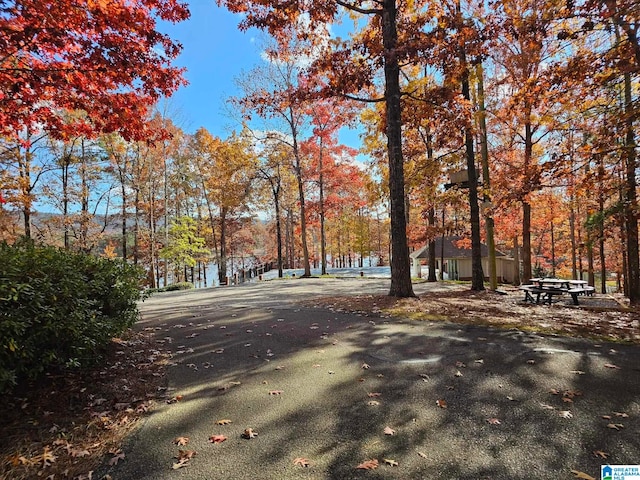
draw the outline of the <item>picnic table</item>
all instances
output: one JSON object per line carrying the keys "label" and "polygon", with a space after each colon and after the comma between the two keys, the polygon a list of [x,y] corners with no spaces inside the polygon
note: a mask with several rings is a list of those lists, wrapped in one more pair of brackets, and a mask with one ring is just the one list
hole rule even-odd
{"label": "picnic table", "polygon": [[544,303],[551,304],[554,296],[560,296],[566,294],[571,295],[572,299],[574,305],[579,305],[578,296],[583,295],[593,295],[595,290],[594,287],[588,286],[587,281],[581,280],[572,280],[556,278],[531,278],[531,284],[521,286],[520,289],[524,291],[525,295],[524,301],[537,304]]}

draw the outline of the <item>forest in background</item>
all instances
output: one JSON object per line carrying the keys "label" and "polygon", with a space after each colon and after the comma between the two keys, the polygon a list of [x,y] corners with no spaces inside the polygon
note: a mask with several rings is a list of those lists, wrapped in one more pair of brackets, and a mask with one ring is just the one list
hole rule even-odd
{"label": "forest in background", "polygon": [[[5,115],[0,148],[0,233],[10,243],[23,235],[48,244],[112,258],[125,258],[148,269],[150,286],[194,279],[199,262],[217,262],[221,280],[227,277],[228,258],[239,257],[309,270],[311,265],[349,266],[368,256],[385,263],[399,261],[395,252],[419,248],[439,235],[459,234],[468,238],[468,247],[482,240],[507,253],[515,253],[522,263],[522,281],[541,274],[616,280],[633,303],[640,299],[637,213],[637,121],[640,93],[639,4],[630,0],[585,1],[547,0],[368,2],[320,1],[279,10],[280,2],[219,1],[234,11],[251,8],[242,25],[264,27],[273,38],[263,45],[265,62],[236,80],[243,94],[229,100],[230,117],[238,119],[237,132],[220,139],[204,129],[189,134],[176,126],[159,93],[115,124],[103,121],[118,112],[104,112],[101,104],[45,98],[54,108],[50,121],[38,111],[43,102],[12,117]],[[362,130],[362,147],[357,151],[338,143],[338,131],[347,125]],[[327,27],[338,18],[354,24],[350,38],[332,38]],[[9,92],[18,75],[4,59],[1,79]],[[5,27],[5,42],[19,45],[14,61],[28,49]],[[32,213],[41,206],[57,215],[33,223]],[[394,123],[399,121],[400,151],[394,148]],[[397,66],[397,90],[391,89],[391,64]],[[62,94],[70,91],[67,77],[57,84]],[[395,42],[389,45],[390,18],[395,29]],[[390,99],[397,97],[399,110],[390,109]],[[110,88],[93,79],[104,92]]]}

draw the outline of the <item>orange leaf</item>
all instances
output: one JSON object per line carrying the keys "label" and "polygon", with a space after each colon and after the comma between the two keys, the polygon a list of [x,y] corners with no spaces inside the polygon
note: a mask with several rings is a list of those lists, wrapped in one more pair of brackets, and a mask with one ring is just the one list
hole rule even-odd
{"label": "orange leaf", "polygon": [[310,465],[310,463],[306,458],[300,457],[296,458],[295,458],[293,462],[294,465],[298,465],[302,467],[309,467]]}
{"label": "orange leaf", "polygon": [[377,459],[372,459],[365,461],[360,464],[355,468],[359,469],[372,470],[378,468],[379,463]]}
{"label": "orange leaf", "polygon": [[185,445],[189,442],[189,438],[187,437],[181,436],[175,438],[173,443],[177,445],[181,445],[181,446]]}
{"label": "orange leaf", "polygon": [[246,428],[241,436],[246,439],[252,439],[254,438],[259,434],[252,429],[252,428]]}
{"label": "orange leaf", "polygon": [[217,425],[227,425],[232,423],[233,422],[229,419],[221,419],[216,422]]}
{"label": "orange leaf", "polygon": [[446,409],[448,406],[446,401],[441,399],[440,399],[436,401],[436,405],[441,408]]}
{"label": "orange leaf", "polygon": [[223,435],[214,435],[209,438],[209,442],[211,443],[215,443],[216,444],[221,443],[227,440],[227,437]]}

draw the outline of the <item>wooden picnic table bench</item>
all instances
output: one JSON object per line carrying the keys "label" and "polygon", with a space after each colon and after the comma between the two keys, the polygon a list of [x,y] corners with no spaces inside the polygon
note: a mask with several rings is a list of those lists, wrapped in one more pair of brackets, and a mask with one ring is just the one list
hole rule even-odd
{"label": "wooden picnic table bench", "polygon": [[537,304],[544,303],[551,305],[554,296],[563,295],[566,290],[554,287],[542,287],[534,285],[524,285],[519,288],[525,292],[525,302],[529,302]]}
{"label": "wooden picnic table bench", "polygon": [[579,280],[568,280],[552,278],[537,278],[532,280],[533,283],[529,285],[524,285],[519,288],[525,292],[525,302],[529,302],[538,304],[543,303],[551,304],[554,296],[559,296],[566,293],[572,296],[573,305],[579,305],[578,296],[583,295],[592,296],[595,291],[594,287],[588,286],[587,282]]}

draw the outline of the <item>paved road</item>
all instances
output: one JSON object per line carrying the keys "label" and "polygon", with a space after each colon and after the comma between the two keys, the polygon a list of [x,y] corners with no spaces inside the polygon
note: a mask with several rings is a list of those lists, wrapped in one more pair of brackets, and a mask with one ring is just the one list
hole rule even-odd
{"label": "paved road", "polygon": [[[346,279],[295,279],[224,288],[160,294],[143,303],[141,328],[153,328],[160,345],[174,353],[167,377],[172,395],[183,395],[179,403],[159,404],[125,447],[126,459],[107,471],[115,480],[188,479],[459,479],[574,479],[571,469],[599,478],[600,464],[640,464],[640,348],[485,328],[356,315],[299,305],[300,300],[326,295],[388,292],[388,280]],[[179,448],[198,451],[187,467],[172,471],[171,467]],[[376,470],[356,469],[361,462],[376,458],[380,465]],[[190,437],[189,445],[180,448],[171,442],[178,436]],[[241,433],[249,427],[259,434],[254,439],[242,439]],[[225,435],[228,440],[218,444],[208,443],[211,435]],[[311,465],[306,468],[293,464],[298,457],[307,458]],[[597,458],[593,451],[608,453],[609,459]],[[415,287],[418,292],[436,286],[424,284]],[[216,425],[222,418],[233,421],[228,425]],[[384,463],[384,458],[398,462],[396,467]],[[385,426],[395,432],[386,436]]]}

